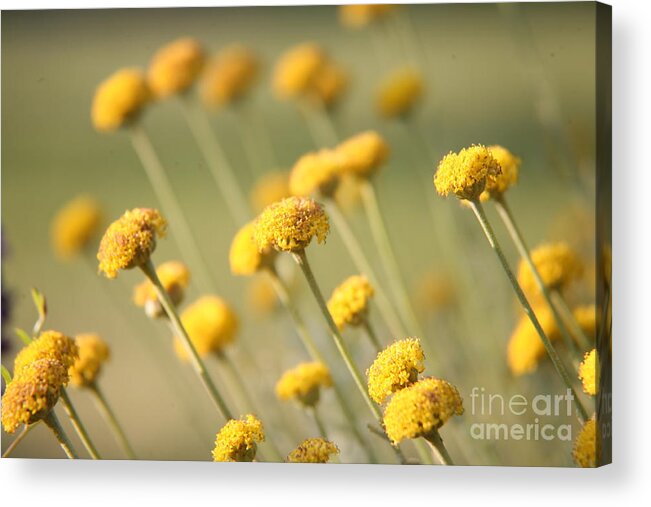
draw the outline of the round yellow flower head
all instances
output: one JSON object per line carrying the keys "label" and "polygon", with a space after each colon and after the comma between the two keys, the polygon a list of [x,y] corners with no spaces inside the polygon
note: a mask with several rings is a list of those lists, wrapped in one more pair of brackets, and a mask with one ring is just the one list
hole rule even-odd
{"label": "round yellow flower head", "polygon": [[502,146],[496,145],[488,147],[494,159],[499,163],[502,172],[494,178],[487,180],[486,187],[480,197],[481,201],[487,201],[492,197],[496,197],[506,192],[509,188],[517,183],[519,175],[519,171],[521,163],[521,159]]}
{"label": "round yellow flower head", "polygon": [[91,109],[91,118],[94,128],[99,131],[113,131],[136,119],[142,109],[150,99],[150,91],[141,70],[128,68],[119,70],[99,85],[95,93]]}
{"label": "round yellow flower head", "polygon": [[239,420],[235,419],[229,420],[216,435],[215,446],[212,452],[213,460],[217,462],[252,462],[255,458],[257,447],[257,443],[265,440],[264,430],[261,421],[254,416],[250,414]]}
{"label": "round yellow flower head", "polygon": [[388,118],[404,117],[410,114],[417,103],[421,98],[423,94],[424,88],[423,78],[421,73],[415,69],[411,68],[405,68],[391,74],[381,83],[377,93],[376,100],[377,110],[381,117]]}
{"label": "round yellow flower head", "polygon": [[585,305],[577,307],[573,311],[573,315],[583,332],[590,338],[594,340],[596,336],[596,330],[597,326],[596,317],[596,306],[592,304],[593,305]]}
{"label": "round yellow flower head", "polygon": [[[518,376],[533,372],[537,367],[540,360],[546,356],[546,350],[538,334],[527,315],[523,315],[520,320],[509,340],[507,348],[507,363],[513,375]],[[548,306],[544,304],[535,306],[534,311],[545,334],[552,342],[557,340],[561,336],[553,314]]]}
{"label": "round yellow flower head", "polygon": [[22,424],[32,424],[44,418],[53,408],[57,402],[62,386],[68,382],[68,376],[66,367],[58,361],[50,359],[38,359],[28,365],[20,371],[15,373],[13,380],[7,385],[6,390],[2,398],[2,425],[7,433],[13,433]]}
{"label": "round yellow flower head", "polygon": [[574,460],[580,467],[587,468],[593,468],[597,466],[597,426],[595,416],[586,422],[574,441],[573,456]]}
{"label": "round yellow flower head", "polygon": [[20,351],[17,355],[14,361],[14,375],[20,375],[21,371],[33,363],[40,360],[45,359],[56,361],[61,364],[66,370],[72,366],[79,356],[79,349],[73,339],[57,331],[48,330],[43,332],[34,340]]}
{"label": "round yellow flower head", "polygon": [[390,154],[389,146],[383,138],[375,131],[366,131],[352,137],[340,144],[336,149],[342,158],[341,172],[363,178],[370,178],[388,158]]}
{"label": "round yellow flower head", "polygon": [[147,80],[150,88],[156,97],[161,98],[184,92],[191,87],[203,69],[205,62],[205,54],[200,44],[194,39],[186,37],[174,41],[164,46],[157,51],[150,62],[147,74]]}
{"label": "round yellow flower head", "polygon": [[147,262],[155,249],[157,235],[164,237],[167,224],[165,220],[157,210],[145,208],[135,208],[125,213],[108,227],[100,243],[97,258],[99,262],[99,270],[105,274],[107,278],[116,278],[119,270],[128,269],[141,266]]}
{"label": "round yellow flower head", "polygon": [[272,248],[280,251],[297,252],[303,250],[309,245],[313,237],[316,237],[318,243],[324,243],[330,228],[327,216],[321,205],[311,199],[295,197],[291,197],[267,206],[255,221],[254,238],[260,252]]}
{"label": "round yellow flower head", "polygon": [[595,396],[598,390],[599,379],[596,348],[591,350],[591,351],[585,354],[582,362],[580,363],[578,373],[579,378],[582,382],[584,392],[592,396]]}
{"label": "round yellow flower head", "polygon": [[269,205],[292,195],[289,189],[289,171],[272,171],[261,176],[254,184],[250,194],[250,200],[252,208],[257,214]]}
{"label": "round yellow flower head", "polygon": [[[156,270],[157,275],[163,287],[174,305],[177,306],[181,303],[183,299],[190,280],[190,272],[186,265],[179,261],[168,261],[159,265]],[[146,279],[141,283],[134,287],[133,300],[136,305],[140,307],[144,307],[147,315],[152,318],[156,318],[165,315],[164,309],[160,303],[154,286],[150,280]]]}
{"label": "round yellow flower head", "polygon": [[304,43],[293,47],[283,54],[276,64],[273,77],[273,87],[275,95],[280,99],[287,99],[294,98],[307,93],[312,90],[314,82],[318,75],[327,58],[323,50],[317,45],[313,43]]}
{"label": "round yellow flower head", "polygon": [[266,267],[272,267],[276,252],[274,249],[267,249],[261,252],[253,238],[255,226],[253,220],[241,228],[236,234],[231,244],[229,255],[229,260],[231,271],[234,275],[249,276]]}
{"label": "round yellow flower head", "polygon": [[412,439],[425,436],[444,425],[453,415],[462,415],[464,411],[461,397],[456,387],[444,380],[433,378],[425,378],[406,388],[396,392],[387,405],[383,418],[387,436],[395,445],[405,439]]}
{"label": "round yellow flower head", "polygon": [[207,68],[202,79],[201,94],[204,103],[209,106],[218,107],[235,102],[246,96],[258,76],[259,64],[258,60],[251,50],[240,45],[232,45],[222,50]]}
{"label": "round yellow flower head", "polygon": [[77,387],[86,387],[91,385],[95,382],[101,371],[102,366],[109,359],[110,351],[108,345],[96,334],[90,333],[76,335],[75,340],[79,350],[79,357],[69,369],[70,382]]}
{"label": "round yellow flower head", "polygon": [[273,285],[269,279],[265,277],[254,277],[249,280],[246,291],[246,299],[249,307],[252,308],[257,315],[265,316],[271,313],[277,308],[279,301]]}
{"label": "round yellow flower head", "polygon": [[320,102],[327,107],[333,107],[339,100],[347,89],[348,83],[348,75],[343,67],[332,61],[327,61],[321,68],[315,77],[313,84],[313,93]]}
{"label": "round yellow flower head", "polygon": [[347,325],[354,326],[360,326],[368,314],[370,301],[374,294],[374,289],[366,277],[359,275],[355,275],[348,278],[334,290],[327,304],[330,313],[337,327],[341,330]]}
{"label": "round yellow flower head", "polygon": [[92,239],[98,234],[102,218],[101,210],[97,201],[88,195],[81,195],[69,202],[57,212],[52,222],[51,231],[52,244],[58,257],[65,260],[71,259],[89,245]]}
{"label": "round yellow flower head", "polygon": [[[211,353],[219,353],[228,345],[234,341],[239,324],[236,314],[224,300],[216,296],[209,295],[201,297],[183,311],[181,315],[181,321],[198,353],[203,357]],[[181,339],[177,337],[175,341],[175,349],[179,357],[184,360],[188,359],[187,353]]]}
{"label": "round yellow flower head", "polygon": [[434,177],[434,184],[437,192],[444,197],[451,193],[462,199],[472,200],[477,199],[487,186],[489,180],[493,180],[501,174],[501,168],[489,149],[481,145],[475,145],[463,149],[458,153],[451,152],[440,161]]}
{"label": "round yellow flower head", "polygon": [[331,197],[334,193],[338,185],[339,179],[339,175],[342,159],[336,150],[322,149],[318,151],[309,153],[301,157],[294,166],[290,174],[289,184],[289,188],[292,195],[300,197],[308,197],[313,194],[317,194],[327,197]]}
{"label": "round yellow flower head", "polygon": [[[580,259],[574,250],[565,242],[544,244],[534,249],[530,254],[533,262],[544,284],[551,290],[561,290],[571,282],[580,278],[583,268]],[[535,295],[541,293],[532,272],[526,262],[521,260],[518,271],[518,281],[525,293]]]}
{"label": "round yellow flower head", "polygon": [[376,403],[381,404],[395,392],[405,388],[418,380],[418,375],[424,371],[424,361],[425,357],[419,340],[414,338],[409,338],[395,342],[379,353],[371,366],[366,373],[368,380],[368,391],[370,396]]}
{"label": "round yellow flower head", "polygon": [[339,455],[339,448],[334,443],[322,438],[311,438],[304,441],[295,449],[289,453],[286,461],[290,463],[318,463],[322,464],[327,463],[332,455]]}
{"label": "round yellow flower head", "polygon": [[340,5],[338,9],[340,23],[346,27],[354,29],[359,29],[365,27],[370,24],[383,18],[392,12],[396,7],[396,5],[386,4],[350,4],[346,5]]}
{"label": "round yellow flower head", "polygon": [[276,384],[276,393],[279,399],[284,400],[296,399],[306,406],[313,406],[319,401],[320,393],[320,389],[332,386],[332,379],[328,368],[323,364],[319,362],[311,362],[309,363],[302,363],[292,369],[285,372]]}

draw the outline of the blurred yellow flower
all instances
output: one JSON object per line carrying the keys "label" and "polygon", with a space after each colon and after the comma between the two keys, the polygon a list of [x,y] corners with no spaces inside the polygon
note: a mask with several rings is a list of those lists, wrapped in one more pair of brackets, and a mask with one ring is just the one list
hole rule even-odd
{"label": "blurred yellow flower", "polygon": [[289,453],[286,461],[290,463],[327,463],[331,456],[339,454],[339,449],[334,443],[322,438],[311,438],[305,440],[295,449]]}
{"label": "blurred yellow flower", "polygon": [[434,177],[434,184],[438,193],[442,196],[446,196],[451,193],[462,199],[472,200],[477,199],[484,190],[488,180],[493,180],[501,174],[501,168],[489,149],[481,145],[475,145],[463,149],[458,153],[451,152],[440,161]]}
{"label": "blurred yellow flower", "polygon": [[[541,339],[527,315],[523,315],[520,320],[509,340],[507,348],[507,363],[513,375],[518,376],[533,372],[537,367],[539,362],[546,354],[546,350]],[[534,307],[534,312],[546,336],[553,342],[559,339],[560,335],[555,318],[549,307],[545,304],[539,304]]]}
{"label": "blurred yellow flower", "polygon": [[147,82],[154,95],[159,99],[184,92],[191,87],[203,69],[205,62],[205,54],[199,42],[192,38],[186,37],[176,40],[160,48],[151,59],[147,73]]}
{"label": "blurred yellow flower", "polygon": [[70,382],[77,387],[85,387],[93,384],[96,380],[104,363],[109,359],[110,353],[108,345],[101,339],[99,335],[92,333],[80,334],[75,337],[75,342],[79,350],[79,356],[73,365],[69,368]]}
{"label": "blurred yellow flower", "polygon": [[479,198],[483,201],[486,201],[492,197],[498,197],[504,193],[512,186],[516,184],[518,180],[520,167],[521,163],[521,159],[502,146],[496,145],[488,147],[494,159],[498,162],[502,172],[494,178],[489,178],[486,183],[486,187]]}
{"label": "blurred yellow flower", "polygon": [[59,258],[66,260],[73,258],[88,246],[93,238],[98,234],[102,219],[99,203],[93,198],[87,195],[80,195],[69,202],[59,210],[52,221],[51,230],[51,239],[55,252]]}
{"label": "blurred yellow flower", "polygon": [[295,98],[308,92],[313,88],[314,82],[327,58],[324,52],[319,46],[314,43],[308,42],[293,47],[284,53],[277,62],[274,69],[273,80],[273,89],[276,96],[280,99],[286,99]]}
{"label": "blurred yellow flower", "polygon": [[269,279],[265,277],[254,277],[250,279],[246,289],[246,299],[248,307],[252,308],[257,315],[265,316],[275,310],[278,305],[279,301],[275,291],[273,285]]}
{"label": "blurred yellow flower", "polygon": [[349,4],[345,5],[340,5],[338,9],[340,23],[349,28],[357,29],[365,27],[370,24],[383,18],[394,11],[397,6],[389,4]]}
{"label": "blurred yellow flower", "polygon": [[253,237],[255,227],[254,222],[249,222],[237,232],[231,244],[229,252],[229,260],[231,272],[235,275],[245,276],[249,276],[268,266],[272,267],[276,251],[272,249],[267,249],[260,251]]}
{"label": "blurred yellow flower", "polygon": [[18,353],[14,361],[14,375],[19,376],[24,368],[37,361],[44,359],[53,360],[63,365],[66,371],[74,364],[79,355],[78,347],[73,339],[57,331],[48,330],[41,333],[41,334]]}
{"label": "blurred yellow flower", "polygon": [[99,85],[94,96],[91,109],[91,118],[94,128],[99,131],[114,131],[136,118],[144,106],[150,99],[150,91],[141,70],[130,68],[125,68],[116,72]]}
{"label": "blurred yellow flower", "polygon": [[388,158],[390,153],[389,147],[385,140],[375,131],[366,131],[353,136],[341,143],[336,149],[342,159],[341,164],[341,171],[345,174],[351,174],[363,178],[370,178]]}
{"label": "blurred yellow flower", "polygon": [[294,165],[290,174],[289,184],[289,188],[292,195],[300,197],[308,197],[314,194],[326,197],[331,197],[337,188],[339,180],[339,175],[342,159],[340,155],[335,150],[325,149],[303,155]]}
{"label": "blurred yellow flower", "polygon": [[387,405],[383,419],[387,435],[394,444],[398,444],[401,440],[428,436],[432,431],[441,427],[454,415],[462,415],[464,411],[461,397],[456,387],[444,380],[433,378],[425,378],[406,388],[396,392]]}
{"label": "blurred yellow flower", "polygon": [[348,85],[348,74],[342,66],[332,60],[328,60],[322,66],[314,78],[313,87],[314,94],[321,103],[327,107],[333,107],[340,99],[346,90]]}
{"label": "blurred yellow flower", "polygon": [[99,270],[109,278],[115,278],[120,270],[141,266],[147,262],[155,249],[157,235],[164,236],[167,224],[165,220],[157,210],[145,208],[135,208],[125,213],[108,227],[100,243],[97,258],[99,262]]}
{"label": "blurred yellow flower", "polygon": [[412,112],[415,105],[422,97],[424,90],[423,76],[419,71],[413,68],[404,68],[393,72],[381,82],[377,93],[376,100],[377,109],[380,116],[384,118],[390,118],[403,117],[408,115]]}
{"label": "blurred yellow flower", "polygon": [[587,468],[593,468],[597,466],[597,426],[595,416],[586,422],[575,439],[573,450],[573,456],[574,460],[580,467]]}
{"label": "blurred yellow flower", "polygon": [[332,379],[328,368],[323,364],[319,362],[300,363],[294,368],[286,371],[278,381],[275,388],[277,397],[282,400],[296,399],[306,406],[313,406],[319,401],[321,388],[326,388],[332,386]]}
{"label": "blurred yellow flower", "polygon": [[256,213],[261,212],[266,207],[271,204],[291,196],[289,188],[289,171],[272,171],[261,176],[255,183],[251,191],[250,198],[251,206]]}
{"label": "blurred yellow flower", "polygon": [[[571,282],[580,278],[583,270],[583,266],[579,257],[573,249],[566,242],[557,242],[555,243],[547,243],[539,246],[530,252],[531,258],[545,286],[552,290],[561,290]],[[522,260],[519,265],[518,274],[518,281],[525,293],[532,295],[539,295],[540,291],[532,272],[526,262]]]}
{"label": "blurred yellow flower", "polygon": [[257,447],[257,443],[265,440],[264,430],[261,421],[254,416],[250,414],[239,420],[232,419],[227,422],[216,435],[215,446],[212,452],[214,462],[252,462],[255,458]]}
{"label": "blurred yellow flower", "polygon": [[[190,280],[190,274],[189,270],[185,264],[179,261],[168,261],[159,265],[156,269],[156,273],[163,287],[167,293],[170,299],[175,306],[179,306],[183,299]],[[149,279],[145,279],[143,282],[134,287],[133,298],[134,303],[140,307],[144,307],[148,316],[155,318],[164,315],[164,311],[158,300],[157,294],[153,284]]]}
{"label": "blurred yellow flower", "polygon": [[235,102],[246,96],[258,76],[259,64],[257,57],[251,50],[238,44],[227,47],[218,53],[214,60],[207,67],[201,80],[201,97],[207,106],[218,107]]}
{"label": "blurred yellow flower", "polygon": [[424,361],[425,357],[419,340],[415,338],[407,338],[393,343],[378,354],[375,360],[366,373],[368,380],[368,391],[370,396],[376,403],[381,404],[390,396],[397,391],[403,389],[417,381],[419,373],[424,372]]}
{"label": "blurred yellow flower", "polygon": [[593,349],[586,353],[583,360],[579,366],[578,373],[579,378],[582,382],[584,392],[592,396],[597,395],[599,380],[599,375],[596,349]]}
{"label": "blurred yellow flower", "polygon": [[593,340],[596,338],[596,328],[597,330],[596,314],[597,310],[595,304],[585,305],[577,307],[573,310],[573,315],[580,327],[586,335],[589,338]]}
{"label": "blurred yellow flower", "polygon": [[457,289],[454,282],[448,274],[443,272],[431,270],[424,273],[419,277],[415,284],[414,291],[414,298],[419,309],[426,313],[436,311],[449,306],[455,303],[457,299]]}
{"label": "blurred yellow flower", "polygon": [[330,299],[327,304],[329,311],[337,327],[341,330],[347,325],[354,326],[360,325],[366,317],[368,313],[370,301],[374,294],[374,289],[366,277],[359,275],[355,275],[348,278],[337,287],[333,292]]}

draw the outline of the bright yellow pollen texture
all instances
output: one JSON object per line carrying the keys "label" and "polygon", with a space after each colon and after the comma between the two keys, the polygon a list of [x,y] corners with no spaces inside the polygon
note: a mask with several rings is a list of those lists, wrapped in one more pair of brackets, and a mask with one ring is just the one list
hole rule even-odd
{"label": "bright yellow pollen texture", "polygon": [[484,190],[489,179],[494,179],[502,172],[498,163],[492,155],[489,149],[481,145],[474,145],[463,149],[458,153],[451,152],[440,161],[434,178],[434,184],[438,193],[443,196],[453,194],[462,199],[472,200],[477,199]]}
{"label": "bright yellow pollen texture", "polygon": [[388,160],[390,153],[389,147],[385,140],[375,131],[366,131],[349,138],[341,143],[336,149],[337,153],[341,156],[341,173],[348,174],[361,178],[369,178],[375,174],[381,166]]}
{"label": "bright yellow pollen texture", "polygon": [[341,165],[341,158],[335,150],[323,149],[316,152],[309,153],[301,157],[295,164],[290,174],[289,184],[289,188],[292,195],[300,197],[308,197],[314,194],[326,196],[331,196],[336,189],[338,182]]}
{"label": "bright yellow pollen texture", "polygon": [[[234,341],[239,325],[236,314],[224,300],[216,296],[208,295],[198,299],[191,305],[186,308],[181,315],[181,321],[198,353],[203,357],[211,353],[217,353],[221,351],[228,345]],[[178,336],[175,340],[175,349],[179,357],[183,360],[189,360],[183,341]]]}
{"label": "bright yellow pollen texture", "polygon": [[273,259],[275,250],[267,250],[260,252],[256,243],[253,238],[255,226],[254,222],[250,222],[241,228],[236,234],[231,244],[229,252],[229,262],[231,271],[234,275],[245,276],[250,276],[257,272],[265,266],[271,266]]}
{"label": "bright yellow pollen texture", "polygon": [[592,396],[596,395],[599,381],[597,357],[596,349],[593,349],[584,355],[584,360],[580,363],[578,373],[582,383],[584,392]]}
{"label": "bright yellow pollen texture", "polygon": [[161,48],[152,58],[147,73],[147,81],[155,97],[162,98],[184,92],[193,84],[203,69],[205,61],[204,51],[199,43],[191,38],[181,38]]}
{"label": "bright yellow pollen texture", "polygon": [[233,419],[229,420],[216,435],[215,446],[212,452],[213,460],[217,462],[251,462],[255,457],[257,446],[257,442],[263,442],[265,439],[264,431],[262,423],[254,416],[250,414],[239,420]]}
{"label": "bright yellow pollen texture", "polygon": [[96,380],[100,373],[103,365],[110,357],[110,351],[108,345],[96,334],[88,333],[75,336],[75,343],[77,344],[79,352],[79,357],[69,369],[70,382],[77,387],[84,387],[92,385]]}
{"label": "bright yellow pollen texture", "polygon": [[318,398],[319,389],[332,386],[332,379],[328,368],[323,364],[319,362],[309,362],[300,364],[294,368],[285,372],[277,383],[275,388],[277,397],[282,400],[296,399],[302,402],[310,401],[317,402]]}
{"label": "bright yellow pollen texture", "polygon": [[81,195],[72,200],[59,210],[52,221],[51,230],[51,239],[54,250],[58,257],[64,260],[69,260],[81,252],[99,232],[102,218],[100,207],[97,201],[88,195]]}
{"label": "bright yellow pollen texture", "polygon": [[327,304],[330,313],[337,327],[341,330],[347,325],[354,326],[360,325],[366,317],[369,309],[370,300],[374,294],[374,289],[366,277],[359,275],[355,275],[348,278],[334,290],[330,299]]}
{"label": "bright yellow pollen texture", "polygon": [[387,406],[384,413],[384,423],[387,435],[393,443],[397,444],[405,439],[412,439],[428,435],[432,430],[440,428],[444,424],[454,415],[462,415],[464,411],[461,397],[456,387],[443,380],[434,378],[426,378],[394,394]]}
{"label": "bright yellow pollen texture", "polygon": [[233,103],[245,96],[248,92],[258,76],[259,66],[258,60],[251,50],[239,45],[233,45],[222,50],[206,68],[201,83],[201,96],[203,101],[207,106],[218,107]]}
{"label": "bright yellow pollen texture", "polygon": [[492,145],[489,149],[493,157],[498,163],[501,169],[501,173],[495,177],[487,180],[486,187],[480,197],[481,201],[486,201],[492,197],[498,197],[506,192],[509,188],[517,183],[519,175],[521,160],[507,149],[498,145]]}
{"label": "bright yellow pollen texture", "polygon": [[116,278],[119,270],[130,269],[142,265],[148,261],[156,246],[156,239],[157,235],[164,237],[166,230],[167,223],[156,209],[136,208],[126,212],[117,220],[110,225],[101,240],[97,257],[99,264],[99,270],[109,278]]}
{"label": "bright yellow pollen texture", "polygon": [[116,130],[135,118],[150,99],[150,91],[141,70],[128,68],[119,70],[99,85],[95,93],[91,109],[91,120],[96,130],[105,132]]}
{"label": "bright yellow pollen texture", "polygon": [[[579,278],[583,271],[583,266],[577,254],[566,242],[544,244],[532,250],[530,254],[533,262],[545,286],[551,289],[561,289]],[[524,291],[529,295],[539,295],[540,291],[533,274],[526,262],[522,260],[519,265],[518,274],[518,281]]]}
{"label": "bright yellow pollen texture", "polygon": [[423,78],[420,72],[411,68],[406,68],[395,72],[390,75],[381,83],[377,93],[376,104],[379,115],[384,118],[392,118],[408,115],[421,98],[423,93],[424,87]]}
{"label": "bright yellow pollen texture", "polygon": [[[161,284],[169,296],[174,305],[178,305],[182,302],[186,288],[188,287],[190,279],[190,272],[186,265],[179,261],[168,261],[161,264],[156,268],[156,272]],[[133,301],[137,306],[142,307],[151,302],[158,302],[158,297],[154,286],[147,278],[134,288]]]}
{"label": "bright yellow pollen texture", "polygon": [[291,99],[308,92],[312,89],[313,84],[321,69],[327,59],[325,54],[319,46],[313,43],[304,43],[293,47],[283,54],[276,64],[273,76],[273,89],[276,96],[280,99]]}
{"label": "bright yellow pollen texture", "polygon": [[304,441],[295,449],[288,454],[286,461],[290,463],[327,463],[332,455],[339,455],[339,449],[334,443],[322,438],[311,438]]}
{"label": "bright yellow pollen texture", "polygon": [[416,381],[419,373],[423,372],[425,357],[419,340],[415,338],[409,338],[397,341],[379,353],[371,366],[367,371],[368,387],[369,394],[376,403],[381,404],[391,395]]}
{"label": "bright yellow pollen texture", "polygon": [[57,331],[48,330],[41,333],[38,338],[34,340],[20,351],[17,355],[14,361],[14,375],[19,375],[22,369],[34,362],[43,359],[53,360],[59,362],[67,369],[73,365],[79,356],[79,351],[75,341],[71,338]]}
{"label": "bright yellow pollen texture", "polygon": [[295,197],[291,197],[268,206],[255,221],[254,238],[260,252],[272,248],[282,251],[297,252],[306,248],[314,236],[320,244],[324,242],[330,229],[328,219],[321,205],[311,199]]}
{"label": "bright yellow pollen texture", "polygon": [[[522,315],[519,322],[509,340],[507,348],[507,363],[513,375],[519,376],[533,372],[537,367],[540,360],[546,356],[546,350],[539,335],[527,315]],[[553,342],[559,339],[560,335],[553,313],[546,304],[542,304],[534,306],[534,312],[546,336]]]}
{"label": "bright yellow pollen texture", "polygon": [[593,468],[597,466],[597,426],[595,416],[586,422],[575,439],[573,450],[573,456],[574,460],[580,467],[587,468]]}

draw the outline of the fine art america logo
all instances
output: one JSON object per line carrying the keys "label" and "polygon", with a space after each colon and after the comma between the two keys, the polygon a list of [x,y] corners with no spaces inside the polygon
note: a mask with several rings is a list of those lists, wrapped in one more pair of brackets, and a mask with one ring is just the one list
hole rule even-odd
{"label": "fine art america logo", "polygon": [[569,416],[573,415],[572,405],[575,398],[569,388],[565,394],[539,394],[530,399],[520,394],[506,397],[500,394],[486,393],[484,387],[473,387],[470,395],[472,415],[489,417],[502,418],[510,416],[524,417],[534,415],[533,422],[508,424],[504,423],[480,422],[473,423],[470,428],[470,434],[473,439],[480,440],[553,440],[572,441],[572,424],[550,424],[547,418]]}

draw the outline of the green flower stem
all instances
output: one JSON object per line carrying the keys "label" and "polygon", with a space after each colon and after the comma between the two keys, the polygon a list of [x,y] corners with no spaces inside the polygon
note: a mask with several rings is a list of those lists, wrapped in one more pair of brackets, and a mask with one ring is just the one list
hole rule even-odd
{"label": "green flower stem", "polygon": [[[267,272],[276,293],[278,297],[288,313],[293,322],[299,337],[312,360],[326,364],[324,359],[290,297],[289,292],[285,284],[279,276],[274,268],[269,268]],[[377,458],[372,448],[364,438],[357,426],[357,422],[355,414],[347,402],[342,390],[337,383],[333,383],[333,390],[344,414],[350,424],[351,429],[355,437],[367,454],[371,463],[377,463]]]}
{"label": "green flower stem", "polygon": [[189,97],[181,97],[182,110],[188,126],[208,166],[222,196],[235,222],[238,226],[248,221],[250,213],[244,194],[236,179],[234,171],[226,156],[222,147],[213,131],[206,115],[199,107],[196,101]]}
{"label": "green flower stem", "polygon": [[3,454],[2,453],[2,458],[8,458],[11,454],[20,443],[29,433],[36,423],[28,425],[24,425],[22,430],[7,448]]}
{"label": "green flower stem", "polygon": [[542,279],[531,257],[530,252],[519,229],[516,224],[510,209],[504,195],[494,198],[496,208],[521,257],[527,264],[533,275],[537,285],[550,308],[555,319],[568,351],[572,353],[576,356],[578,352],[576,345],[567,328],[564,320],[561,316],[556,302],[552,298],[551,292]]}
{"label": "green flower stem", "polygon": [[51,430],[54,434],[61,447],[69,459],[79,459],[69,439],[61,426],[57,417],[53,411],[50,411],[43,421]]}
{"label": "green flower stem", "polygon": [[424,437],[426,441],[429,445],[431,449],[433,454],[441,465],[455,465],[447,450],[440,436],[439,432],[435,429],[428,435]]}
{"label": "green flower stem", "polygon": [[126,436],[113,411],[96,382],[95,382],[88,386],[88,388],[94,399],[97,407],[112,431],[116,440],[129,460],[133,460],[137,459],[136,455]]}
{"label": "green flower stem", "polygon": [[319,435],[322,438],[328,440],[328,434],[317,405],[313,405],[310,409],[316,425],[318,429]]}
{"label": "green flower stem", "polygon": [[201,255],[196,239],[193,234],[188,221],[182,210],[171,183],[162,165],[144,128],[139,123],[134,123],[130,130],[132,144],[140,160],[156,196],[162,207],[164,214],[174,225],[174,231],[173,236],[182,256],[189,264],[196,275],[195,279],[204,293],[209,291],[213,279],[207,263]]}
{"label": "green flower stem", "polygon": [[500,263],[506,274],[522,307],[536,330],[557,372],[563,382],[573,395],[574,402],[577,409],[579,419],[583,424],[588,418],[587,412],[583,406],[573,385],[570,377],[554,347],[546,335],[509,265],[507,260],[500,246],[479,200],[475,199],[469,203],[476,217],[479,222],[490,245],[496,254]]}
{"label": "green flower stem", "polygon": [[[594,346],[591,340],[587,336],[576,320],[571,310],[568,306],[566,300],[562,294],[558,289],[554,289],[551,293],[552,300],[565,322],[569,327],[572,333],[580,343],[580,347],[584,351],[590,350]],[[581,355],[580,350],[577,354]]]}
{"label": "green flower stem", "polygon": [[62,403],[65,411],[69,418],[74,428],[92,459],[97,460],[101,458],[96,448],[92,442],[88,433],[70,399],[66,389],[62,387],[60,397]]}
{"label": "green flower stem", "polygon": [[177,335],[182,342],[189,357],[192,366],[218,410],[225,419],[234,419],[224,399],[218,390],[210,376],[202,360],[191,341],[178,315],[174,306],[170,300],[158,277],[154,266],[150,259],[146,263],[140,266],[146,277],[150,280],[154,287],[159,300],[165,311]]}
{"label": "green flower stem", "polygon": [[382,346],[380,343],[376,333],[369,321],[368,318],[363,318],[362,322],[362,326],[369,340],[375,349],[377,353],[382,352]]}
{"label": "green flower stem", "polygon": [[374,187],[370,181],[365,180],[361,182],[361,194],[375,244],[378,250],[387,275],[391,290],[396,296],[400,313],[403,321],[413,335],[424,338],[424,334],[411,304],[405,284],[400,271],[380,209]]}
{"label": "green flower stem", "polygon": [[347,221],[336,202],[328,198],[325,203],[328,215],[332,220],[346,247],[358,271],[368,277],[375,290],[375,298],[381,314],[392,334],[396,337],[407,336],[407,333],[392,304],[384,292],[377,276],[350,227]]}
{"label": "green flower stem", "polygon": [[[330,331],[333,340],[353,379],[356,386],[376,420],[382,425],[382,415],[378,407],[372,401],[365,387],[363,379],[361,374],[357,368],[344,342],[342,337],[327,308],[327,305],[319,288],[308,261],[305,251],[301,250],[292,254],[303,273]],[[398,447],[393,449],[400,455],[403,454]]]}

